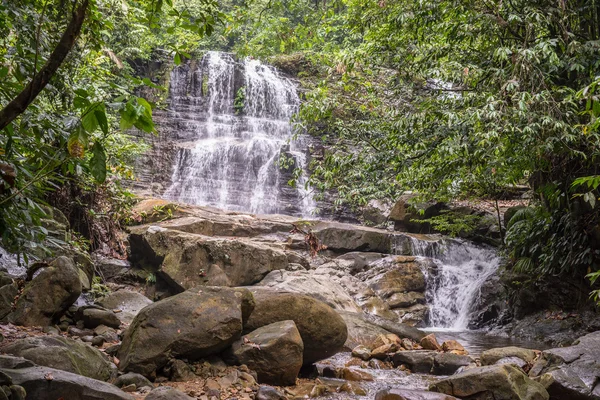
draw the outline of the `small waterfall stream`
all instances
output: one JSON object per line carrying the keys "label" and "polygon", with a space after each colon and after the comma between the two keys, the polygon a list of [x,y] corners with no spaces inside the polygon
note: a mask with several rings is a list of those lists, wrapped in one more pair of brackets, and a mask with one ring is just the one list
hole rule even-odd
{"label": "small waterfall stream", "polygon": [[[209,52],[195,65],[185,65],[175,68],[171,74],[170,105],[174,117],[180,121],[178,125],[179,135],[185,136],[188,141],[177,153],[171,184],[162,197],[194,205],[207,205],[229,210],[269,214],[281,213],[294,215],[309,216],[315,207],[312,198],[304,186],[306,179],[300,178],[296,187],[292,188],[287,184],[293,168],[306,169],[307,157],[297,141],[292,141],[293,128],[290,120],[301,104],[294,82],[280,75],[276,69],[251,59],[240,61],[228,53]],[[291,165],[284,169],[279,165],[282,154],[291,161]]]}
{"label": "small waterfall stream", "polygon": [[462,331],[467,329],[474,303],[484,282],[498,269],[501,259],[492,248],[477,246],[469,242],[452,239],[441,239],[437,241],[426,241],[413,238],[412,243],[413,255],[430,258],[435,263],[435,267],[425,271],[427,283],[426,299],[429,306],[429,325],[428,330],[439,330]]}

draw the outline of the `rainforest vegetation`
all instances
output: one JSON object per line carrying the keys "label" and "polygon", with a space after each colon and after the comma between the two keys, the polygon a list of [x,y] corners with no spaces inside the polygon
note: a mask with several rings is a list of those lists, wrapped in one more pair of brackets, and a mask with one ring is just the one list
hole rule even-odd
{"label": "rainforest vegetation", "polygon": [[335,190],[340,203],[359,208],[372,199],[395,199],[406,190],[418,192],[423,199],[449,200],[471,198],[502,199],[514,185],[528,185],[534,192],[532,205],[516,213],[506,228],[505,249],[515,269],[533,276],[587,276],[592,283],[600,276],[600,6],[599,0],[366,0],[258,0],[254,1],[172,0],[3,0],[0,4],[0,231],[3,248],[26,255],[39,246],[46,232],[40,224],[47,203],[62,208],[93,248],[110,239],[113,228],[121,223],[131,198],[123,183],[132,177],[132,161],[145,147],[125,134],[132,126],[153,135],[152,109],[161,105],[144,98],[145,89],[164,90],[135,67],[152,59],[179,64],[208,50],[223,50],[267,60],[301,81],[304,102],[297,118],[297,128],[321,138],[328,148],[324,157],[313,162],[310,183],[316,191]]}

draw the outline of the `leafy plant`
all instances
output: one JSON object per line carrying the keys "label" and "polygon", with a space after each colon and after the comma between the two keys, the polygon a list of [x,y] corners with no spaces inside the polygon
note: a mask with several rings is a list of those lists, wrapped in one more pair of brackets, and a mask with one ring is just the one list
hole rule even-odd
{"label": "leafy plant", "polygon": [[239,115],[243,114],[245,105],[246,97],[246,88],[245,86],[238,88],[234,101],[234,105],[235,115]]}

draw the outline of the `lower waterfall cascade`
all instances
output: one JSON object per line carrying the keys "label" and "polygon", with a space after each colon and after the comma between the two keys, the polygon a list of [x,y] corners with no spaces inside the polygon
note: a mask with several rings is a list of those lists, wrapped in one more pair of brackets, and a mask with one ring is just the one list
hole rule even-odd
{"label": "lower waterfall cascade", "polygon": [[[292,140],[293,130],[291,119],[298,110],[300,102],[295,83],[282,75],[274,68],[253,59],[237,60],[232,54],[210,51],[198,63],[179,66],[172,71],[169,97],[170,118],[177,120],[177,135],[185,137],[186,143],[178,150],[170,187],[162,194],[165,198],[194,205],[210,206],[233,211],[241,211],[264,214],[283,214],[309,216],[315,207],[311,195],[305,187],[306,177],[300,176],[295,187],[287,185],[294,168],[306,169],[307,157],[301,134],[297,140]],[[280,159],[288,159],[289,166],[281,166]]]}
{"label": "lower waterfall cascade", "polygon": [[412,251],[415,256],[426,257],[432,260],[435,266],[424,271],[427,283],[426,294],[426,302],[429,307],[428,330],[462,331],[467,329],[473,307],[482,286],[498,269],[501,263],[501,259],[493,248],[480,246],[461,240],[444,238],[436,241],[428,241],[411,238]]}

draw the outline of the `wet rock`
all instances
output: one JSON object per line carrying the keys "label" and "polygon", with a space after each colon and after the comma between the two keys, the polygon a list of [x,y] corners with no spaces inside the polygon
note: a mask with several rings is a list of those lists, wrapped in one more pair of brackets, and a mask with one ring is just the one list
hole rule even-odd
{"label": "wet rock", "polygon": [[434,358],[434,364],[431,373],[435,375],[450,375],[458,371],[460,368],[465,367],[473,363],[475,361],[471,357],[463,355],[459,355],[451,353],[437,353]]}
{"label": "wet rock", "polygon": [[98,301],[98,304],[103,307],[110,310],[119,310],[120,312],[116,313],[117,318],[122,322],[126,324],[130,324],[141,309],[153,303],[150,299],[139,293],[126,290],[118,290],[111,293]]}
{"label": "wet rock", "polygon": [[359,358],[366,361],[370,359],[371,357],[371,352],[369,348],[363,345],[357,345],[352,351],[352,356]]}
{"label": "wet rock", "polygon": [[23,387],[27,393],[27,398],[38,400],[55,400],[60,398],[73,399],[134,400],[132,396],[122,391],[113,385],[102,381],[96,380],[72,373],[47,367],[36,366],[27,368],[15,369],[4,369],[0,370],[9,376],[15,384]]}
{"label": "wet rock", "polygon": [[504,357],[506,358],[502,358],[494,363],[495,365],[508,364],[515,366],[522,369],[522,370],[527,371],[529,368],[529,364],[525,361],[522,359],[518,357]]}
{"label": "wet rock", "polygon": [[194,398],[189,396],[186,394],[180,391],[168,386],[162,386],[152,390],[146,397],[145,400],[194,400]]}
{"label": "wet rock", "polygon": [[280,392],[276,389],[272,387],[268,386],[260,386],[257,392],[256,396],[256,400],[287,400],[287,398]]}
{"label": "wet rock", "polygon": [[344,379],[350,381],[373,381],[374,379],[372,375],[364,371],[359,370],[354,368],[343,368],[339,373],[339,378]]}
{"label": "wet rock", "polygon": [[392,358],[394,367],[404,365],[408,366],[412,372],[419,373],[430,373],[434,365],[434,360],[437,353],[436,351],[428,350],[415,350],[411,351],[401,351],[394,354]]}
{"label": "wet rock", "polygon": [[119,328],[121,322],[114,312],[108,310],[91,307],[90,308],[86,308],[78,312],[80,319],[84,321],[84,326],[89,329],[93,329],[101,325],[103,325],[114,328]]}
{"label": "wet rock", "polygon": [[426,336],[426,333],[412,326],[406,324],[395,322],[381,318],[370,316],[369,317],[368,321],[390,332],[395,334],[402,339],[407,338],[412,340],[418,343],[422,338]]}
{"label": "wet rock", "polygon": [[551,399],[594,400],[600,399],[600,330],[582,337],[572,346],[543,351],[540,357],[531,368],[530,376],[537,377],[550,393]]}
{"label": "wet rock", "polygon": [[[46,267],[41,269],[38,275],[26,284],[13,309],[4,319],[17,325],[32,326],[46,326],[59,319],[70,306],[74,303],[81,293],[82,289],[78,269],[70,258],[64,257],[58,257]],[[10,284],[2,288],[11,288]]]}
{"label": "wet rock", "polygon": [[[383,298],[388,298],[394,294],[414,291],[415,292],[422,292],[425,288],[425,278],[417,260],[413,257],[396,256],[390,258],[389,262],[382,265],[369,271],[369,274],[374,276],[366,281],[374,291]],[[385,271],[381,275],[380,269]]]}
{"label": "wet rock", "polygon": [[336,222],[320,221],[313,227],[313,231],[320,241],[330,250],[338,252],[353,252],[357,251],[364,252],[373,252],[391,254],[395,236],[388,231]]}
{"label": "wet rock", "polygon": [[255,284],[271,271],[285,269],[288,264],[287,256],[282,250],[267,243],[242,238],[234,239],[213,238],[155,226],[136,228],[130,236],[132,259],[155,270],[174,288],[179,291],[208,285],[219,286],[243,286]]}
{"label": "wet rock", "polygon": [[485,366],[495,364],[498,360],[509,357],[515,357],[519,358],[527,363],[532,363],[536,359],[538,352],[532,350],[512,346],[508,347],[490,349],[481,353],[481,364]]}
{"label": "wet rock", "polygon": [[460,343],[455,340],[448,340],[444,342],[443,341],[442,347],[443,351],[447,352],[451,352],[455,354],[464,355],[468,355],[468,353],[465,349]]}
{"label": "wet rock", "polygon": [[489,366],[474,368],[439,381],[430,386],[430,390],[462,398],[480,399],[511,400],[549,400],[549,395],[545,388],[539,383],[532,380],[519,369],[510,365],[494,365]]}
{"label": "wet rock", "polygon": [[434,334],[432,333],[422,338],[419,344],[423,347],[423,349],[429,350],[442,351],[442,348],[439,344]]}
{"label": "wet rock", "polygon": [[400,308],[405,308],[413,306],[417,304],[425,304],[425,294],[418,292],[407,292],[405,293],[395,293],[386,300],[389,305],[391,309]]}
{"label": "wet rock", "polygon": [[422,391],[418,390],[398,389],[388,389],[377,392],[374,400],[459,400],[455,397],[444,394],[434,392]]}
{"label": "wet rock", "polygon": [[115,380],[114,385],[120,388],[125,386],[134,385],[138,388],[147,386],[152,387],[152,383],[148,379],[141,375],[136,373],[127,373],[120,376]]}
{"label": "wet rock", "polygon": [[272,323],[257,329],[242,337],[242,339],[234,343],[230,351],[226,352],[226,360],[236,364],[245,364],[258,375],[258,382],[281,386],[294,385],[299,372],[303,364],[303,355],[304,347],[302,339],[294,322],[290,320]]}
{"label": "wet rock", "polygon": [[134,319],[125,334],[117,355],[120,360],[119,368],[123,371],[136,372],[149,377],[157,370],[165,366],[170,357],[184,358],[192,360],[218,353],[232,344],[241,335],[243,319],[252,308],[252,299],[247,289],[234,289],[222,287],[206,287],[187,291],[152,304],[143,309]]}
{"label": "wet rock", "polygon": [[290,320],[294,321],[302,339],[304,346],[303,360],[304,364],[309,364],[337,353],[343,346],[347,338],[347,327],[340,315],[329,306],[311,297],[296,293],[279,291],[265,288],[253,287],[249,289],[254,296],[255,308],[244,327],[244,332],[250,332],[259,328],[275,322]]}
{"label": "wet rock", "polygon": [[1,348],[2,352],[27,359],[38,365],[57,369],[70,372],[94,379],[106,381],[116,376],[116,367],[98,350],[84,343],[74,340],[58,336],[40,336],[38,337],[30,337],[15,341]]}

